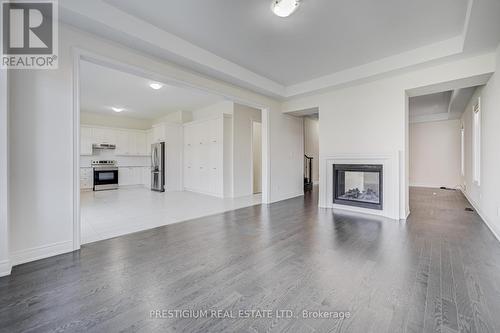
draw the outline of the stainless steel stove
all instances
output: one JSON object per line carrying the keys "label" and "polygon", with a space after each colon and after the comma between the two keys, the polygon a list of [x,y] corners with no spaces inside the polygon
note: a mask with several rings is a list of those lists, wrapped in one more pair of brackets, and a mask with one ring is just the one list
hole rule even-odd
{"label": "stainless steel stove", "polygon": [[94,182],[93,191],[111,190],[118,189],[118,168],[115,160],[95,160],[91,162],[93,168]]}

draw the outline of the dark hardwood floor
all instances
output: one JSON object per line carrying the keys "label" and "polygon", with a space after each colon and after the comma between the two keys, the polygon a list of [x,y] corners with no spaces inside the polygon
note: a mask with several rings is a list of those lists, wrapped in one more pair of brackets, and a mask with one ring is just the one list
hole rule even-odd
{"label": "dark hardwood floor", "polygon": [[[468,204],[460,192],[431,189],[411,189],[412,215],[406,223],[381,218],[352,216],[317,208],[316,193],[266,206],[255,206],[86,245],[80,251],[14,267],[12,275],[0,279],[0,332],[116,332],[120,331],[197,332],[495,332],[500,332],[500,245],[475,212],[463,211]],[[292,310],[298,319],[207,318],[156,319],[150,317],[151,310],[176,310],[175,309],[216,310],[270,309]],[[301,319],[303,310],[348,311],[351,317],[342,319]]]}

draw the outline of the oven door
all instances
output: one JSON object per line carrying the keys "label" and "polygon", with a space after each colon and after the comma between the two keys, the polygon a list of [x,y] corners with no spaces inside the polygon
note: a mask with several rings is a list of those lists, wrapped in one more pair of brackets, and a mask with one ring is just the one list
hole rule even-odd
{"label": "oven door", "polygon": [[118,168],[94,168],[94,191],[114,189],[118,189]]}

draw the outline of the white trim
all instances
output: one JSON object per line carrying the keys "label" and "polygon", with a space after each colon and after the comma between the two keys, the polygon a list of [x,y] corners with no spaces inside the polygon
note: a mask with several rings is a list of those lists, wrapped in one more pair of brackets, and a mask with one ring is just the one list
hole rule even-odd
{"label": "white trim", "polygon": [[7,276],[11,274],[12,266],[10,262],[10,260],[2,260],[4,261],[0,261],[0,277]]}
{"label": "white trim", "polygon": [[500,242],[500,236],[494,229],[488,221],[485,216],[479,208],[479,206],[460,186],[459,189],[473,207],[482,220],[492,233],[496,239]]}
{"label": "white trim", "polygon": [[232,95],[224,93],[194,84],[184,80],[177,79],[167,74],[161,74],[152,72],[142,68],[77,47],[72,47],[73,57],[73,231],[72,250],[80,250],[81,240],[80,194],[79,170],[80,166],[80,106],[79,86],[80,68],[80,60],[84,60],[119,70],[136,75],[153,78],[157,81],[186,88],[202,91],[216,95],[232,101],[261,110],[261,114],[263,138],[263,153],[262,157],[263,161],[263,178],[262,199],[262,203],[269,203],[271,199],[270,168],[269,114],[270,107],[267,105],[257,104],[251,101],[242,99]]}
{"label": "white trim", "polygon": [[79,90],[80,86],[79,82],[80,78],[80,52],[74,49],[73,52],[73,229],[72,250],[79,250],[81,243],[80,207],[80,127],[80,95]]}
{"label": "white trim", "polygon": [[67,241],[59,242],[55,243],[27,249],[11,253],[11,262],[12,266],[13,266],[33,261],[46,258],[53,256],[71,252],[73,251],[73,243],[72,239]]}
{"label": "white trim", "polygon": [[[325,181],[322,187],[322,193],[318,205],[321,208],[341,209],[341,210],[357,212],[373,215],[383,216],[395,220],[400,220],[400,186],[399,153],[394,154],[336,154],[321,158],[321,163],[324,163]],[[333,182],[332,175],[333,171],[331,167],[334,163],[351,164],[358,164],[371,163],[382,164],[384,168],[383,185],[384,201],[382,210],[376,210],[359,207],[341,205],[333,203],[332,182]],[[387,203],[392,201],[392,210],[388,209]]]}
{"label": "white trim", "polygon": [[9,211],[9,190],[10,186],[9,169],[9,99],[8,71],[5,69],[0,69],[0,276],[6,275],[10,274],[9,233],[10,226]]}
{"label": "white trim", "polygon": [[304,196],[304,192],[297,192],[288,194],[282,195],[280,195],[280,197],[269,202],[266,203],[269,204],[270,204],[286,200],[292,199],[297,197]]}
{"label": "white trim", "polygon": [[[435,185],[437,184],[410,184],[409,187],[429,188],[440,189],[440,187],[444,186],[446,185],[441,184]],[[451,187],[450,188],[454,189],[457,187]]]}
{"label": "white trim", "polygon": [[292,85],[286,87],[286,94],[284,97],[288,98],[310,93],[320,90],[327,89],[337,86],[393,72],[397,70],[407,68],[419,64],[461,53],[463,50],[463,39],[461,35],[453,38],[425,46],[402,53],[374,61],[370,63],[346,69],[311,80]]}

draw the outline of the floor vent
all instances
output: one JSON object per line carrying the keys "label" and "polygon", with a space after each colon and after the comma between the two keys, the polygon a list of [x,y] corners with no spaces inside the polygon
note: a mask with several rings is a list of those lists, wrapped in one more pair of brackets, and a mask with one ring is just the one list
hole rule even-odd
{"label": "floor vent", "polygon": [[471,212],[475,211],[471,208],[467,207],[466,209],[465,207],[465,211]]}

